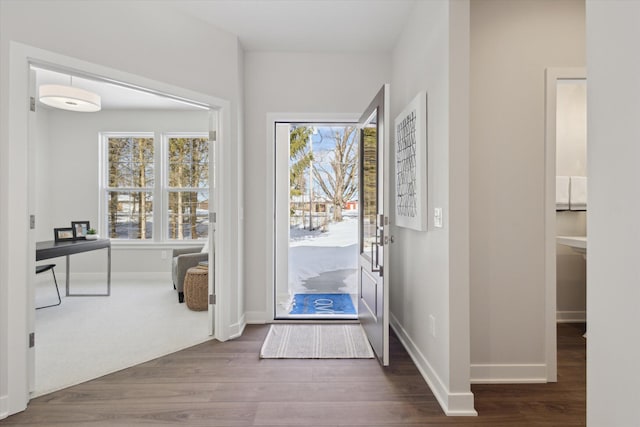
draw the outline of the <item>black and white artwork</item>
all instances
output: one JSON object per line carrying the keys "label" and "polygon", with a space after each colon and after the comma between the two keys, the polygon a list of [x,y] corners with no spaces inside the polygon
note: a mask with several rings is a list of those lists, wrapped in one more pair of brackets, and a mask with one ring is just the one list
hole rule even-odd
{"label": "black and white artwork", "polygon": [[426,218],[427,212],[426,195],[427,183],[427,96],[426,92],[420,92],[398,116],[395,121],[396,201],[395,206],[396,212],[396,225],[424,232],[427,228]]}

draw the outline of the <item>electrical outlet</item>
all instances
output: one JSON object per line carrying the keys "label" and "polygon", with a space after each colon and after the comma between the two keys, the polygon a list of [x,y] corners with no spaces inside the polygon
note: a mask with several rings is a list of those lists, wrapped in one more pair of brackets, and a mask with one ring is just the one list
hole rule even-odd
{"label": "electrical outlet", "polygon": [[442,208],[434,208],[434,226],[438,228],[442,228],[443,226],[443,221]]}
{"label": "electrical outlet", "polygon": [[436,336],[436,333],[435,316],[433,315],[429,315],[429,320],[430,332],[433,338],[437,337]]}

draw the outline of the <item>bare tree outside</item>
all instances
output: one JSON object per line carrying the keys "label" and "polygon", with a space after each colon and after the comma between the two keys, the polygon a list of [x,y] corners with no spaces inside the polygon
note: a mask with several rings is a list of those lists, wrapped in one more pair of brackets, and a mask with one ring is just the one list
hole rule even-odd
{"label": "bare tree outside", "polygon": [[153,138],[139,137],[119,137],[108,139],[109,170],[108,185],[110,190],[108,195],[109,201],[109,234],[111,238],[121,238],[124,234],[128,237],[143,240],[151,237],[151,229],[147,227],[148,218],[152,213],[152,190],[154,185],[153,170],[154,166],[153,161]]}
{"label": "bare tree outside", "polygon": [[196,239],[207,235],[203,216],[208,209],[208,183],[209,179],[208,142],[207,138],[201,137],[177,137],[168,139],[169,176],[168,178],[170,191],[169,196],[169,237],[173,239]]}
{"label": "bare tree outside", "polygon": [[319,128],[319,133],[322,141],[326,141],[333,149],[325,151],[315,151],[315,157],[313,165],[313,175],[319,188],[326,198],[332,201],[333,207],[333,221],[338,222],[342,221],[342,212],[347,202],[351,200],[357,195],[358,189],[357,175],[358,171],[358,153],[357,128],[352,126],[339,127]]}

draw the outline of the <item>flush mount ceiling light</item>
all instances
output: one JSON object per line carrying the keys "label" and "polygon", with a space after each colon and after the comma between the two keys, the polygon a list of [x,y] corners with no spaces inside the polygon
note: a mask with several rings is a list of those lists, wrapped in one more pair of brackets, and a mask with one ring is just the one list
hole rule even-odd
{"label": "flush mount ceiling light", "polygon": [[69,86],[63,85],[46,84],[39,87],[39,100],[44,104],[52,107],[71,111],[82,112],[96,112],[101,110],[101,98],[98,94],[72,86],[72,79]]}

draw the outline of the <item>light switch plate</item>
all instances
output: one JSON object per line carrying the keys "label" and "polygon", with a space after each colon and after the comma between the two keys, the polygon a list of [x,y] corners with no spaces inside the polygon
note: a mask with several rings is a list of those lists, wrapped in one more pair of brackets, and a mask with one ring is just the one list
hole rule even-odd
{"label": "light switch plate", "polygon": [[434,208],[434,226],[438,228],[442,228],[443,227],[443,223],[442,208]]}

